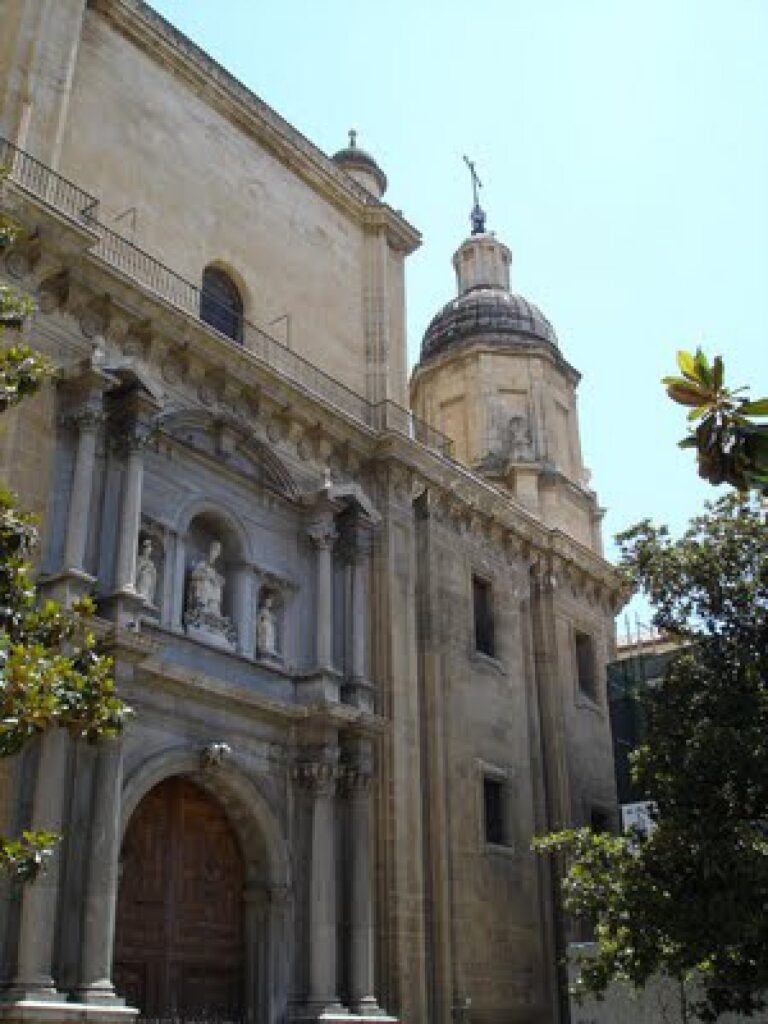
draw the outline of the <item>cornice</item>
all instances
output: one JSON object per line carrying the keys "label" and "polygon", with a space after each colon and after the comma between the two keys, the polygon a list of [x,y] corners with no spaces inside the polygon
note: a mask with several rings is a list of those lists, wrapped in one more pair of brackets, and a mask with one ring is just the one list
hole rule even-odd
{"label": "cornice", "polygon": [[168,67],[189,85],[197,95],[227,117],[236,126],[255,139],[312,188],[364,227],[373,225],[383,227],[393,248],[410,253],[420,245],[420,233],[402,216],[380,201],[340,168],[324,153],[211,57],[142,0],[89,0],[89,6],[108,20],[110,24],[152,57]]}
{"label": "cornice", "polygon": [[464,339],[436,353],[425,360],[421,360],[414,366],[409,383],[412,395],[419,382],[430,375],[438,372],[448,365],[485,354],[506,356],[518,359],[541,358],[563,373],[571,386],[576,389],[581,379],[581,373],[567,361],[557,347],[549,342],[527,338],[521,335],[518,341],[511,342],[509,334],[497,335],[488,330],[481,335]]}

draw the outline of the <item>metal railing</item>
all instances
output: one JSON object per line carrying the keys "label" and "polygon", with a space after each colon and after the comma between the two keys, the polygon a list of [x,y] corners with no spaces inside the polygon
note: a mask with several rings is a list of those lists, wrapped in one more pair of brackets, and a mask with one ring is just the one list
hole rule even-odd
{"label": "metal railing", "polygon": [[0,168],[13,183],[50,207],[81,223],[89,225],[96,216],[98,209],[98,200],[8,141],[0,136]]}
{"label": "metal railing", "polygon": [[[97,219],[98,201],[46,166],[0,137],[0,163],[13,183],[60,212],[89,227],[99,239],[90,252],[107,265],[118,271],[161,299],[195,319],[200,320],[203,291]],[[392,400],[372,403],[255,325],[240,317],[236,340],[255,361],[264,365],[295,386],[377,431],[400,433],[448,458],[452,453],[452,443],[449,438]],[[219,304],[214,296],[206,292],[206,306]],[[219,337],[227,337],[208,324]]]}

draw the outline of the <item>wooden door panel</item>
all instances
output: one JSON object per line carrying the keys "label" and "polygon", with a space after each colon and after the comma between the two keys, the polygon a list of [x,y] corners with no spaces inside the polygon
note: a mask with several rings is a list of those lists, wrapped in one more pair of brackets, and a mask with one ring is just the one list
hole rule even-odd
{"label": "wooden door panel", "polygon": [[181,1014],[192,1017],[213,1016],[231,1018],[242,1016],[243,958],[243,864],[237,841],[222,810],[205,791],[182,778],[172,778],[158,785],[142,800],[126,830],[121,859],[122,871],[118,902],[115,953],[115,980],[119,991],[146,1016],[167,1017]]}

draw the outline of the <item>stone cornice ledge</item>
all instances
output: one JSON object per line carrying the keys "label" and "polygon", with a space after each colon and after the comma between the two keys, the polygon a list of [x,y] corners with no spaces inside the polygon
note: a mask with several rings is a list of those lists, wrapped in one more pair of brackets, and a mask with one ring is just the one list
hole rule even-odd
{"label": "stone cornice ledge", "polygon": [[330,160],[324,153],[204,51],[142,0],[90,0],[90,6],[104,16],[123,34],[147,52],[173,69],[193,87],[196,93],[262,144],[313,188],[366,227],[377,226],[384,228],[393,247],[409,254],[420,245],[421,235],[408,221],[386,204],[381,202]]}
{"label": "stone cornice ledge", "polygon": [[188,693],[191,688],[223,703],[233,704],[259,714],[281,720],[287,724],[317,722],[331,725],[342,730],[381,735],[389,727],[386,719],[343,703],[321,703],[309,705],[293,704],[269,698],[249,688],[242,687],[200,672],[192,672],[186,667],[176,666],[157,656],[150,656],[137,667],[139,676],[151,679],[175,689],[181,688]]}

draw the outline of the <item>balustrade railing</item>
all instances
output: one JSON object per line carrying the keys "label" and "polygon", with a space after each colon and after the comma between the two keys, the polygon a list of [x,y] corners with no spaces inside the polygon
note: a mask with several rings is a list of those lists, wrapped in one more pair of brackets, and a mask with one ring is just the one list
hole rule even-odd
{"label": "balustrade railing", "polygon": [[[0,166],[14,184],[52,208],[89,228],[98,238],[91,251],[94,256],[181,311],[199,320],[203,291],[97,219],[98,200],[0,136]],[[252,323],[242,318],[238,338],[248,355],[311,395],[329,404],[367,426],[381,432],[394,432],[408,437],[446,457],[452,454],[452,442],[448,437],[419,419],[408,410],[391,400],[372,403]],[[206,305],[218,304],[215,297],[206,293]],[[207,324],[208,328],[223,337],[215,328]],[[232,309],[226,312],[231,319]]]}
{"label": "balustrade railing", "polygon": [[89,224],[96,216],[98,209],[98,200],[0,136],[0,168],[12,182],[44,203],[69,217],[82,223]]}

